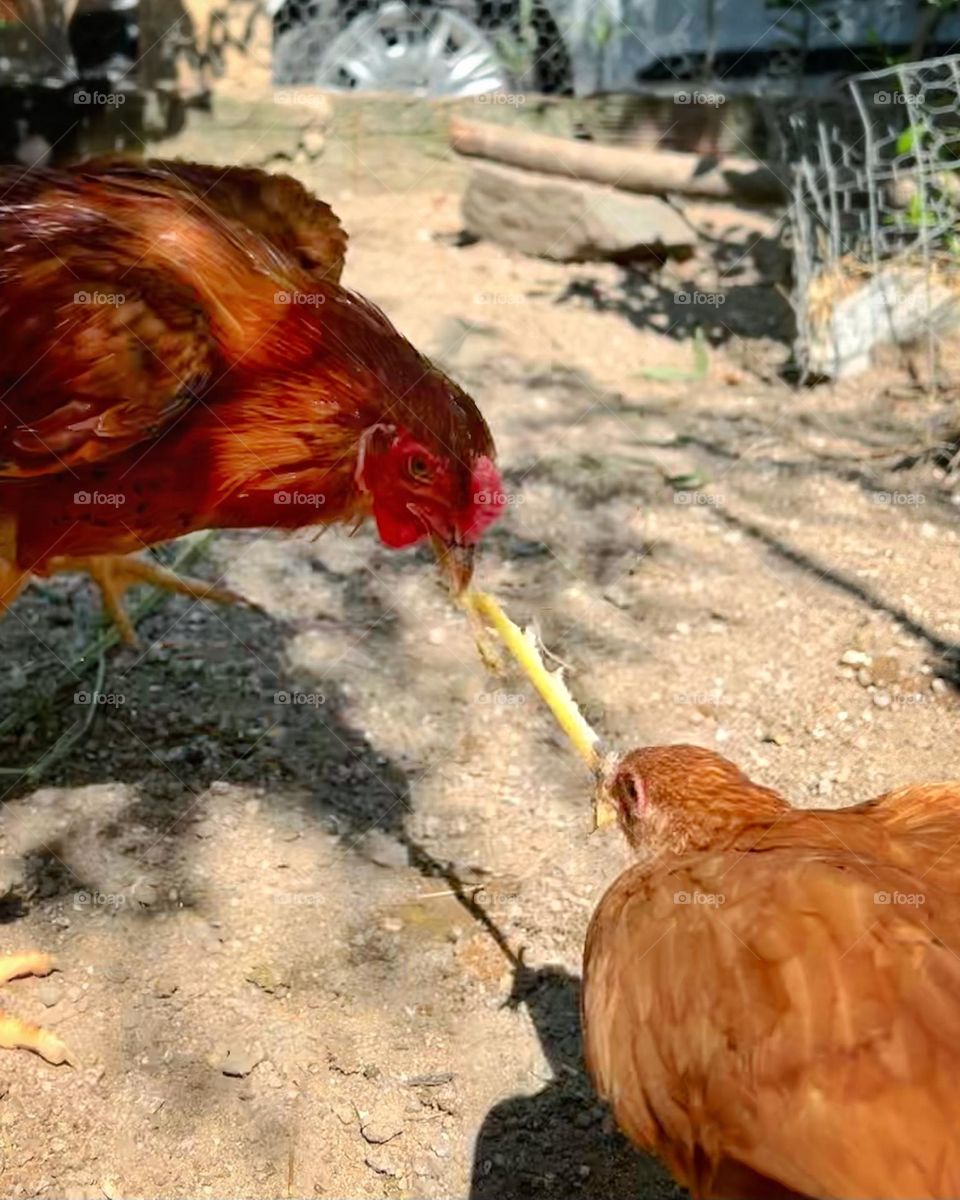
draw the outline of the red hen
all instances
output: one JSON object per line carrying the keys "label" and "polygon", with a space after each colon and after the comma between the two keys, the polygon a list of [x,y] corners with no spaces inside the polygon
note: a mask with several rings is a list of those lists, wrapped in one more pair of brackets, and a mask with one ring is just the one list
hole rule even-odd
{"label": "red hen", "polygon": [[190,164],[108,160],[65,171],[0,172],[0,316],[6,334],[0,388],[0,609],[9,605],[31,576],[78,568],[90,571],[127,636],[133,636],[120,604],[124,588],[145,579],[194,595],[230,596],[197,581],[180,580],[130,553],[199,528],[291,528],[373,518],[386,545],[403,548],[429,537],[457,589],[469,582],[475,545],[503,503],[490,432],[472,399],[409,344],[376,307],[338,284],[346,238],[333,212],[288,177]]}

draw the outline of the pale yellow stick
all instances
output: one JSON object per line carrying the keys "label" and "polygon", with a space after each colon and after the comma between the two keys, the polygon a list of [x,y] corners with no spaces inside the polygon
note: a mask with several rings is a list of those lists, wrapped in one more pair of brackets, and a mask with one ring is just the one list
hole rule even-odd
{"label": "pale yellow stick", "polygon": [[533,634],[521,630],[503,611],[495,598],[484,592],[471,590],[461,600],[468,614],[484,619],[490,624],[550,709],[558,723],[596,779],[593,800],[594,829],[599,829],[617,821],[616,807],[605,788],[601,739],[584,718],[563,679],[561,671],[550,672],[546,669]]}
{"label": "pale yellow stick", "polygon": [[587,766],[596,774],[601,768],[600,738],[584,718],[564,682],[560,671],[547,672],[533,636],[523,631],[507,617],[495,599],[487,593],[472,590],[465,599],[466,604],[490,623],[552,712],[555,718]]}

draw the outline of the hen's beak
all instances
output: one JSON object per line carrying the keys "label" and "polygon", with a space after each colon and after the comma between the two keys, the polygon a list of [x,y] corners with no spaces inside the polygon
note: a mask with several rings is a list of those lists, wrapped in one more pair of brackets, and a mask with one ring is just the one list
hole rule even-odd
{"label": "hen's beak", "polygon": [[605,790],[602,784],[598,784],[593,797],[593,830],[598,831],[618,822],[618,814],[616,804]]}
{"label": "hen's beak", "polygon": [[433,533],[431,541],[442,574],[448,581],[452,595],[457,598],[464,593],[472,580],[475,556],[475,546],[448,542]]}
{"label": "hen's beak", "polygon": [[597,831],[619,822],[618,807],[611,789],[619,763],[619,756],[612,754],[607,755],[597,775],[593,796],[593,830]]}

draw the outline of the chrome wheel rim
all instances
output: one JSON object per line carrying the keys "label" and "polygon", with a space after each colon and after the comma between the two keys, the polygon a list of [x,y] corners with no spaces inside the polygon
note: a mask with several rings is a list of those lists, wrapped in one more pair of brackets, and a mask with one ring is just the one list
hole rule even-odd
{"label": "chrome wheel rim", "polygon": [[457,12],[443,9],[413,10],[399,0],[389,0],[375,11],[358,15],[332,40],[318,65],[314,81],[317,86],[339,90],[396,91],[428,96],[474,96],[510,88],[508,75],[489,39],[477,26]]}

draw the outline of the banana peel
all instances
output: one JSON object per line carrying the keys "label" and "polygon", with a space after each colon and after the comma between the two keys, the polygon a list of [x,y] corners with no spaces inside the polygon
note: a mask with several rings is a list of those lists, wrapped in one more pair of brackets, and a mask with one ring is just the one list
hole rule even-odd
{"label": "banana peel", "polygon": [[[617,810],[607,788],[605,763],[601,739],[582,715],[563,678],[561,669],[548,671],[543,661],[535,633],[531,630],[523,630],[508,617],[494,597],[488,593],[472,589],[461,596],[461,602],[474,626],[487,624],[492,628],[546,704],[576,751],[595,777],[593,801],[593,829],[601,829],[617,821]],[[489,653],[483,641],[477,638],[482,657],[489,662]]]}

